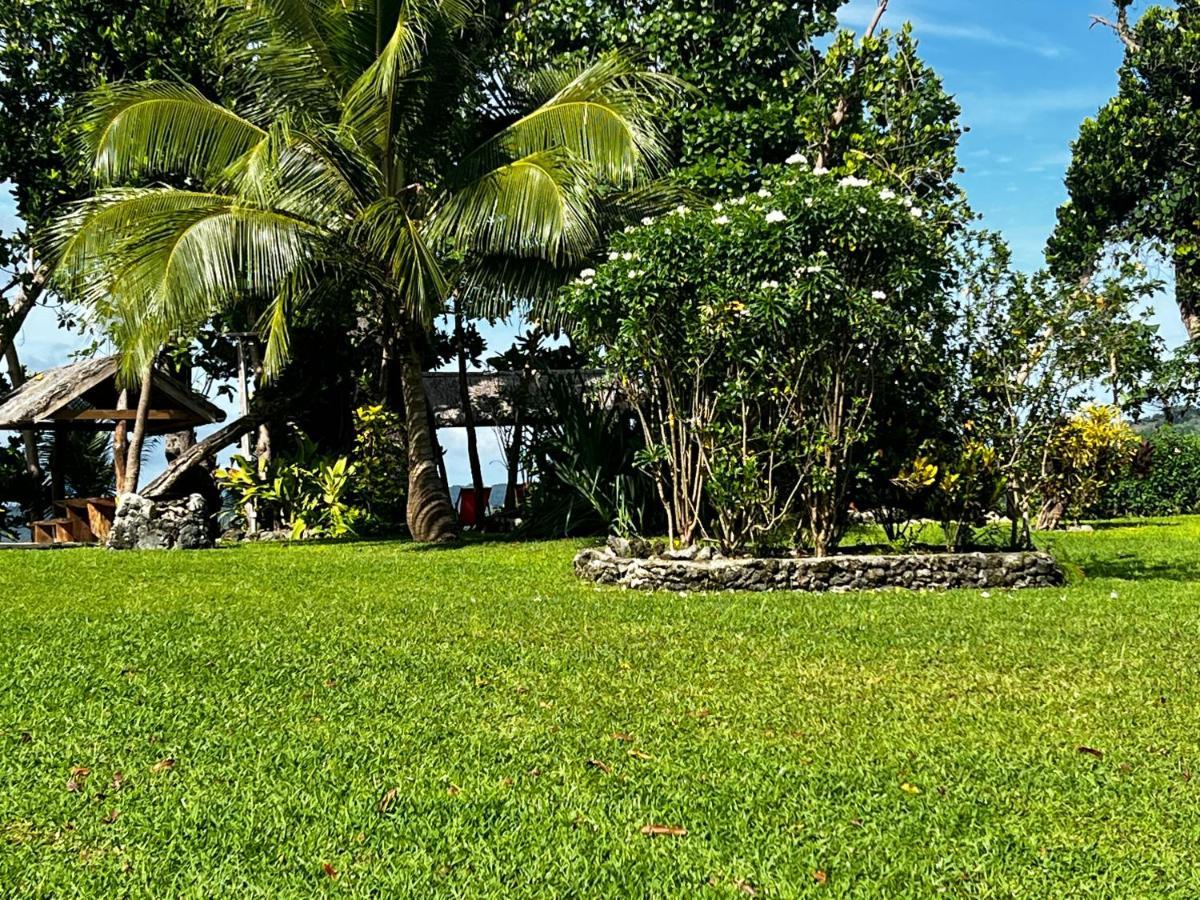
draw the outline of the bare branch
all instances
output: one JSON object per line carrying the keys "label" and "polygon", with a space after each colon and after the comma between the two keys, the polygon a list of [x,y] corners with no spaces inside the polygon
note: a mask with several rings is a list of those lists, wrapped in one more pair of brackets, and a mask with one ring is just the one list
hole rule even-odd
{"label": "bare branch", "polygon": [[888,8],[890,0],[878,0],[878,5],[874,15],[869,25],[864,34],[864,39],[869,39],[873,36]]}
{"label": "bare branch", "polygon": [[1108,28],[1114,32],[1129,51],[1135,53],[1140,51],[1141,47],[1134,37],[1130,28],[1128,18],[1128,2],[1116,1],[1117,14],[1116,22],[1098,15],[1092,15],[1090,28],[1096,27],[1097,25]]}

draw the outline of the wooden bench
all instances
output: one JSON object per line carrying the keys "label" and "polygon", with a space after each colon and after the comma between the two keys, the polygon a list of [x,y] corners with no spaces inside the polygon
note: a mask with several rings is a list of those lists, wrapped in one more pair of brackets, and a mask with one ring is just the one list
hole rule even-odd
{"label": "wooden bench", "polygon": [[106,541],[115,518],[116,501],[110,498],[78,498],[54,502],[56,510],[62,514],[57,517],[33,522],[31,528],[34,544],[77,543],[97,543]]}

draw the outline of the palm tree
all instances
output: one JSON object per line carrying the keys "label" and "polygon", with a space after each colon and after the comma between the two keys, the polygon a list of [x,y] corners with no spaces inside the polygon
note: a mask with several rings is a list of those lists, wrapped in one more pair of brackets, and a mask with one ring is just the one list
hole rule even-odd
{"label": "palm tree", "polygon": [[490,50],[496,27],[480,0],[222,0],[223,104],[184,84],[154,82],[120,85],[88,98],[78,133],[98,185],[94,196],[63,214],[48,235],[60,285],[94,308],[124,352],[129,376],[145,370],[163,342],[192,330],[229,304],[259,304],[267,372],[276,373],[288,361],[288,324],[306,305],[331,296],[366,299],[386,349],[399,363],[408,432],[410,530],[417,540],[438,541],[456,535],[455,515],[438,477],[422,379],[422,349],[429,328],[454,290],[508,297],[538,290],[594,250],[599,239],[605,196],[646,183],[667,160],[654,109],[679,89],[678,81],[645,69],[630,55],[610,54],[585,67],[518,74],[492,62]]}

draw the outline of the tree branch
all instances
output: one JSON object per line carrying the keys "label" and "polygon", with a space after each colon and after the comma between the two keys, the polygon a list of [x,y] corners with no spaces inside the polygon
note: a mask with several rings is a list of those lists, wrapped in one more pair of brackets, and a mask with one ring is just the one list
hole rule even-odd
{"label": "tree branch", "polygon": [[1090,29],[1098,25],[1109,28],[1115,33],[1130,53],[1136,53],[1141,50],[1141,46],[1133,36],[1128,19],[1128,12],[1129,0],[1116,0],[1115,4],[1117,12],[1116,22],[1098,15],[1092,15]]}

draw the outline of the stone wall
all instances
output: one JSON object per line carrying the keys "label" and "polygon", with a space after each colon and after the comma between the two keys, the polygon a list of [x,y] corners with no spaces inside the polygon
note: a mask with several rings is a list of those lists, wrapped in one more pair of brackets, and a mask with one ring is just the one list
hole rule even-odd
{"label": "stone wall", "polygon": [[153,501],[136,494],[128,494],[121,497],[108,541],[109,548],[119,550],[140,549],[206,549],[214,546],[211,520],[205,499],[199,494],[193,494],[185,499]]}
{"label": "stone wall", "polygon": [[1063,573],[1051,556],[1042,552],[887,555],[849,555],[819,558],[724,558],[709,548],[669,551],[648,557],[629,555],[627,542],[613,541],[609,548],[582,550],[573,561],[576,574],[582,579],[632,588],[678,591],[760,591],[779,590],[816,591],[857,591],[896,588],[914,589],[1047,587],[1063,584]]}

